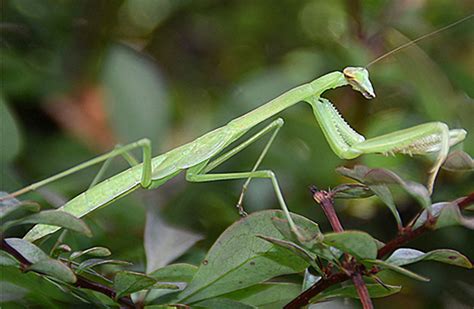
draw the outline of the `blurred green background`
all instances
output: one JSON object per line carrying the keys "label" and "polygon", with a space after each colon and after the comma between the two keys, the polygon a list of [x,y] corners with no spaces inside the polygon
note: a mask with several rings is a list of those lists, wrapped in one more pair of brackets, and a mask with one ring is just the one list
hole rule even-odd
{"label": "blurred green background", "polygon": [[[225,123],[293,87],[329,72],[349,66],[363,66],[376,57],[408,41],[474,12],[474,1],[423,0],[411,1],[289,1],[219,1],[159,0],[93,1],[12,0],[1,2],[1,152],[1,191],[11,191],[44,178],[108,150],[118,143],[125,144],[146,136],[152,140],[155,154],[173,148]],[[378,98],[368,101],[347,87],[328,92],[324,95],[334,102],[351,125],[368,138],[429,121],[443,121],[453,128],[462,128],[474,133],[474,18],[447,31],[423,41],[373,65],[369,70]],[[192,232],[187,236],[204,238],[178,260],[197,263],[220,233],[239,217],[235,208],[242,181],[190,184],[179,177],[152,193],[140,191],[92,214],[86,220],[94,230],[94,239],[68,235],[67,242],[76,249],[96,245],[109,246],[115,257],[132,261],[136,270],[144,271],[147,264],[159,265],[169,261],[162,256],[168,249],[172,258],[178,255],[170,244],[153,245],[156,222],[163,220]],[[290,209],[313,219],[329,232],[329,227],[320,209],[313,202],[308,190],[310,184],[326,189],[348,180],[336,175],[334,168],[341,165],[351,166],[357,163],[390,168],[406,178],[424,183],[432,161],[426,158],[367,156],[351,161],[340,160],[330,150],[308,106],[300,104],[280,114],[286,122],[262,165],[277,174]],[[474,304],[474,279],[470,271],[432,263],[412,266],[414,270],[433,279],[430,283],[420,283],[393,276],[389,283],[403,282],[402,294],[375,303],[386,308],[452,308]],[[396,226],[389,211],[375,198],[337,203],[344,227],[365,230],[383,241],[395,236]],[[40,201],[44,207],[56,207],[86,189],[97,171],[97,167],[56,182],[43,189],[23,197]],[[453,248],[474,258],[473,232],[460,228],[448,228],[420,238],[409,246],[420,249]],[[433,197],[434,201],[451,200],[469,193],[474,183],[473,175],[440,172]],[[248,211],[278,207],[269,181],[253,180],[244,205]],[[222,166],[221,171],[250,171],[264,144],[263,140]],[[406,221],[419,210],[419,205],[398,191],[396,203]],[[474,155],[474,139],[470,132],[462,148]],[[127,166],[118,158],[108,176]],[[143,241],[146,221],[148,243]]]}

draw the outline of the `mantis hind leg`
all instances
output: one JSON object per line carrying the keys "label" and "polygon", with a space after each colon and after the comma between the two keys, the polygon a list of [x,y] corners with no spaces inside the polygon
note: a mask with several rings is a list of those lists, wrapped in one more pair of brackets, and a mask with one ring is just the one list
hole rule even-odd
{"label": "mantis hind leg", "polygon": [[[151,142],[147,139],[140,139],[142,140],[123,146],[119,147],[107,153],[82,163],[76,166],[38,182],[34,183],[0,199],[14,197],[32,191],[48,184],[54,181],[62,178],[101,162],[103,162],[120,155],[130,159],[131,157],[127,155],[130,150],[137,148],[142,148],[143,154],[143,170],[141,182],[141,185],[146,188],[152,183],[151,172]],[[93,183],[98,180],[104,169],[104,166],[99,173],[99,177],[96,176]],[[134,163],[132,159],[131,163]]]}
{"label": "mantis hind leg", "polygon": [[410,154],[425,154],[431,152],[438,152],[438,155],[433,166],[430,170],[427,186],[429,192],[432,193],[436,177],[449,152],[450,144],[453,144],[459,140],[459,137],[454,137],[452,142],[450,142],[450,131],[446,124],[439,122],[432,122],[383,135],[375,138],[368,139],[363,142],[352,145],[350,149],[360,152],[361,154],[370,153],[374,153],[393,154],[397,153]]}

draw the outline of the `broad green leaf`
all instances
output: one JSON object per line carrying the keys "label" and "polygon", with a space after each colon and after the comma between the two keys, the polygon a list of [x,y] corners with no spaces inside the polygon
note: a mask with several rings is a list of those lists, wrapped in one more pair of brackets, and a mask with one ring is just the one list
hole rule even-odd
{"label": "broad green leaf", "polygon": [[385,261],[379,260],[365,260],[364,263],[367,263],[371,265],[376,265],[383,269],[388,269],[396,272],[400,274],[411,278],[417,280],[426,282],[430,281],[430,279],[417,274],[411,271],[394,264],[389,263]]}
{"label": "broad green leaf", "polygon": [[1,126],[0,135],[0,165],[8,163],[16,157],[20,150],[22,142],[20,133],[16,122],[11,112],[7,106],[4,98],[2,93],[0,91],[0,122]]}
{"label": "broad green leaf", "polygon": [[103,257],[110,256],[111,254],[110,250],[108,248],[102,247],[92,247],[82,251],[78,251],[74,252],[70,255],[69,260],[73,260],[78,258],[84,255],[99,257]]}
{"label": "broad green leaf", "polygon": [[418,183],[410,181],[405,181],[399,176],[393,172],[387,169],[380,168],[376,168],[372,169],[369,169],[364,178],[364,183],[369,184],[397,184],[401,186],[408,193],[415,199],[416,199],[423,208],[429,208],[431,205],[430,195],[426,187]]}
{"label": "broad green leaf", "polygon": [[285,239],[295,243],[300,243],[305,248],[311,249],[316,246],[317,248],[320,245],[323,237],[318,224],[306,218],[302,219],[304,217],[293,215],[292,214],[292,218],[298,227],[299,231],[305,239],[302,243],[291,230],[287,220],[283,213],[277,213],[277,215],[272,218],[273,223],[277,230],[283,235]]}
{"label": "broad green leaf", "polygon": [[84,261],[78,265],[77,270],[79,272],[84,270],[88,268],[92,268],[97,266],[106,264],[123,265],[131,265],[131,263],[126,261],[119,260],[105,259],[89,259]]}
{"label": "broad green leaf", "polygon": [[348,184],[343,184],[339,185],[332,190],[334,194],[334,198],[347,199],[362,198],[366,198],[374,195],[374,192],[367,186],[362,184],[350,183],[346,183]]}
{"label": "broad green leaf", "polygon": [[389,258],[385,260],[385,262],[399,266],[407,265],[421,261],[431,260],[466,268],[471,269],[472,265],[468,258],[463,255],[455,250],[445,249],[441,249],[435,250],[425,253],[421,251],[413,249],[405,248],[401,248],[392,253]]}
{"label": "broad green leaf", "polygon": [[470,171],[474,170],[474,159],[467,153],[463,151],[459,150],[454,150],[456,151],[451,152],[446,159],[442,167],[444,169],[451,171]]}
{"label": "broad green leaf", "polygon": [[198,267],[190,264],[186,264],[182,263],[183,264],[172,264],[156,270],[148,275],[158,281],[165,282],[190,282],[192,279],[198,268]]}
{"label": "broad green leaf", "polygon": [[47,277],[34,272],[22,272],[19,268],[10,266],[0,266],[1,281],[10,283],[22,288],[28,290],[28,295],[24,295],[26,299],[34,295],[36,301],[41,300],[49,308],[55,308],[54,303],[64,303],[71,300],[70,295],[62,290],[62,287],[59,287],[57,283],[54,283]]}
{"label": "broad green leaf", "polygon": [[375,240],[368,234],[364,232],[356,231],[346,231],[338,233],[332,233],[324,234],[324,242],[328,245],[332,246],[342,251],[350,254],[359,259],[374,259],[377,255],[377,244]]}
{"label": "broad green leaf", "polygon": [[114,280],[114,288],[116,292],[116,298],[119,298],[123,296],[128,295],[135,292],[143,290],[152,286],[156,283],[156,280],[144,274],[135,272],[127,271],[120,271],[116,273]]}
{"label": "broad green leaf", "polygon": [[49,258],[49,256],[38,247],[35,245],[25,240],[18,238],[6,238],[5,241],[31,263],[35,263]]}
{"label": "broad green leaf", "polygon": [[[323,291],[316,296],[310,300],[310,303],[315,303],[334,298],[359,298],[355,286],[351,285],[327,290]],[[371,298],[379,298],[389,296],[397,293],[401,290],[401,286],[387,285],[383,286],[379,284],[366,284],[369,294]]]}
{"label": "broad green leaf", "polygon": [[399,227],[403,226],[403,224],[399,213],[395,203],[391,192],[387,186],[382,184],[376,184],[372,185],[369,185],[369,187],[372,191],[389,209],[392,213],[397,223],[398,228]]}
{"label": "broad green leaf", "polygon": [[101,77],[105,93],[105,97],[108,114],[112,126],[120,141],[124,143],[138,140],[144,137],[150,138],[154,147],[161,145],[167,133],[169,118],[169,100],[165,85],[157,64],[141,54],[126,46],[117,44],[111,46],[104,56],[103,67]]}
{"label": "broad green leaf", "polygon": [[252,286],[223,295],[222,298],[227,298],[260,308],[282,308],[283,306],[301,293],[301,285],[292,283],[276,283],[264,283]]}
{"label": "broad green leaf", "polygon": [[474,229],[474,217],[464,217],[461,213],[460,209],[456,203],[451,203],[445,206],[441,211],[436,222],[435,228],[437,229],[450,226],[459,225],[463,226],[472,230]]}
{"label": "broad green leaf", "polygon": [[403,225],[402,221],[395,204],[392,194],[387,185],[378,183],[368,183],[365,179],[366,174],[371,170],[365,166],[360,165],[356,165],[352,170],[345,167],[339,167],[335,170],[342,175],[355,180],[365,185],[387,206],[392,213],[399,227]]}
{"label": "broad green leaf", "polygon": [[[287,250],[273,245],[255,235],[264,235],[268,237],[281,238],[283,236],[274,225],[272,218],[283,212],[276,210],[269,210],[254,213],[240,220],[229,227],[217,240],[210,250],[186,289],[180,293],[177,301],[189,304],[251,286],[280,275],[301,272],[309,265],[304,260],[292,254],[288,254]],[[300,220],[307,220],[302,216]]]}
{"label": "broad green leaf", "polygon": [[193,308],[209,308],[230,309],[256,309],[257,307],[245,304],[244,303],[229,299],[223,298],[212,298],[214,299],[210,299],[199,302],[194,305],[193,304]]}
{"label": "broad green leaf", "polygon": [[315,261],[316,257],[316,255],[308,251],[302,247],[292,242],[278,239],[261,235],[257,235],[258,237],[263,239],[273,244],[287,249],[297,256],[298,256],[305,260],[306,261],[313,267],[321,273],[323,272],[321,270]]}
{"label": "broad green leaf", "polygon": [[[437,218],[435,229],[450,226],[460,225],[470,229],[474,229],[474,218],[468,217],[464,217],[461,213],[457,204],[453,202],[441,202],[432,205],[431,210],[432,210],[431,215]],[[426,223],[427,218],[428,218],[426,210],[421,213],[421,214],[415,222],[412,229],[420,228],[419,227]]]}
{"label": "broad green leaf", "polygon": [[69,213],[63,211],[57,210],[45,210],[38,213],[13,221],[11,221],[4,225],[6,229],[13,226],[24,224],[44,224],[58,226],[66,228],[83,234],[90,237],[92,234],[89,228],[82,220],[75,217]]}
{"label": "broad green leaf", "polygon": [[0,302],[3,303],[14,302],[18,302],[25,298],[26,295],[29,291],[26,289],[6,281],[1,280],[3,281],[0,281]]}
{"label": "broad green leaf", "polygon": [[[7,198],[0,201],[0,219],[2,220],[2,224],[5,223],[5,218],[16,213],[21,211],[28,212],[37,212],[41,209],[39,204],[27,201],[23,202],[15,198]],[[7,193],[8,192],[0,191],[0,198],[10,195]]]}
{"label": "broad green leaf", "polygon": [[51,276],[58,279],[68,283],[74,283],[77,279],[73,271],[63,263],[58,260],[48,258],[41,260],[36,262],[29,266],[27,269]]}
{"label": "broad green leaf", "polygon": [[12,256],[8,253],[4,251],[0,251],[0,266],[18,266],[19,264],[19,262]]}

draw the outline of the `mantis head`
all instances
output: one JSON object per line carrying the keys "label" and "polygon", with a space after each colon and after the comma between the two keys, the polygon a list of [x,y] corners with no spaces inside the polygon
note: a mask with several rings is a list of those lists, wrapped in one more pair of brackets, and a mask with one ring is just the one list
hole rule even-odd
{"label": "mantis head", "polygon": [[349,85],[351,85],[354,90],[361,92],[364,97],[368,99],[375,98],[375,93],[373,89],[372,85],[370,81],[368,72],[365,68],[359,67],[348,67],[343,70],[344,76]]}

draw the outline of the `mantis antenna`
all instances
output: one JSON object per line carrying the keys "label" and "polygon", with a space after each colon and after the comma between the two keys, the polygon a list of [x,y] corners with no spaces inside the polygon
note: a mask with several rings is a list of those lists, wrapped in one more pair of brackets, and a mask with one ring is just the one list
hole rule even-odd
{"label": "mantis antenna", "polygon": [[365,68],[367,68],[372,65],[381,60],[399,51],[420,41],[434,35],[449,29],[473,17],[474,17],[474,13],[456,21],[436,30],[432,32],[425,34],[398,47],[378,57],[365,66]]}

